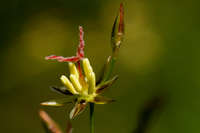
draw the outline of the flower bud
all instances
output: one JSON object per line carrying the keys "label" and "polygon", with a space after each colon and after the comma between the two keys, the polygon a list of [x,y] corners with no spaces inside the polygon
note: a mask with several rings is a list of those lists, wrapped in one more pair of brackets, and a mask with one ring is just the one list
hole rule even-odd
{"label": "flower bud", "polygon": [[117,15],[113,25],[111,37],[111,43],[113,50],[114,53],[120,46],[122,42],[124,34],[124,10],[123,5],[121,2],[120,9],[118,15]]}

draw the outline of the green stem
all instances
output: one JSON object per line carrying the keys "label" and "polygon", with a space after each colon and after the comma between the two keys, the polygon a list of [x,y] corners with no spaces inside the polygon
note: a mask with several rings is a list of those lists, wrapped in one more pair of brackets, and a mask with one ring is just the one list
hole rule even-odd
{"label": "green stem", "polygon": [[112,55],[110,56],[109,57],[106,64],[105,65],[104,72],[102,77],[103,77],[101,80],[101,84],[105,83],[108,79],[109,80],[110,77],[113,71],[115,63],[117,59],[118,49],[114,50],[116,51],[113,51]]}
{"label": "green stem", "polygon": [[90,103],[90,133],[94,133],[94,103]]}

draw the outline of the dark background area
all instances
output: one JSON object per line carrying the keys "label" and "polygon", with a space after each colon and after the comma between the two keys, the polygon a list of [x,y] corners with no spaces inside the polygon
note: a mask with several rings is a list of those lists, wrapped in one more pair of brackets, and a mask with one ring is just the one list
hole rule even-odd
{"label": "dark background area", "polygon": [[[177,0],[141,0],[124,0],[125,12],[126,34],[115,69],[115,73],[119,75],[119,80],[104,94],[117,100],[114,103],[105,105],[97,105],[95,109],[95,121],[96,133],[131,133],[137,126],[138,115],[141,109],[151,97],[162,95],[166,100],[161,113],[157,112],[154,119],[152,119],[148,131],[150,133],[199,133],[200,113],[200,39],[200,1],[194,0],[185,0],[181,1]],[[53,54],[67,56],[74,55],[78,42],[78,26],[82,25],[85,32],[85,40],[86,44],[85,51],[86,55],[90,60],[95,72],[99,73],[103,64],[107,57],[111,52],[110,39],[111,28],[119,7],[121,0],[12,0],[0,1],[0,86],[0,118],[1,132],[14,133],[44,133],[37,113],[40,108],[44,109],[64,128],[72,105],[59,108],[40,107],[39,103],[50,98],[58,98],[63,96],[49,90],[49,86],[54,85],[60,86],[59,75],[68,73],[68,64],[44,60],[45,56]],[[89,132],[88,108],[82,115],[73,121],[74,133],[80,133]]]}

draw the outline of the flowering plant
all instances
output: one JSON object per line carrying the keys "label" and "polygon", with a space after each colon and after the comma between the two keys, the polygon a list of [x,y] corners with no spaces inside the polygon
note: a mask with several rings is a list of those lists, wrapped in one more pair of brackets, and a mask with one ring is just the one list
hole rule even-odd
{"label": "flowering plant", "polygon": [[[80,31],[80,43],[78,48],[77,55],[72,57],[65,57],[52,55],[45,58],[48,60],[51,59],[57,60],[61,62],[69,62],[70,77],[70,81],[64,74],[60,78],[65,87],[60,88],[56,87],[52,87],[53,89],[62,93],[66,95],[70,95],[75,97],[74,101],[76,102],[75,105],[70,114],[70,119],[74,118],[76,116],[82,112],[88,103],[103,104],[113,101],[112,99],[106,98],[100,95],[104,90],[114,83],[114,82],[117,78],[117,76],[103,83],[96,84],[96,79],[95,74],[90,63],[88,59],[84,57],[84,52],[83,50],[84,48],[83,33],[83,29],[80,25],[79,29]],[[54,106],[61,106],[67,103],[68,99],[59,99],[57,100],[51,100],[46,102],[42,102],[41,105]],[[82,70],[81,63],[83,67],[83,69]]]}
{"label": "flowering plant", "polygon": [[[124,32],[124,15],[123,6],[121,3],[119,13],[116,18],[112,30],[111,39],[112,51],[112,55],[108,57],[106,64],[104,66],[104,70],[100,77],[98,81],[96,79],[95,72],[90,64],[89,59],[85,57],[84,52],[84,47],[85,45],[83,37],[84,35],[83,29],[81,26],[79,27],[80,35],[80,39],[78,48],[75,56],[69,57],[58,56],[54,55],[48,56],[44,59],[49,60],[56,60],[60,62],[68,62],[70,73],[69,78],[64,75],[61,76],[60,79],[64,86],[65,87],[53,87],[51,88],[63,94],[68,96],[72,96],[75,103],[74,107],[70,113],[70,119],[72,119],[79,115],[85,108],[88,103],[90,104],[91,131],[93,133],[94,131],[94,119],[93,115],[94,109],[94,104],[104,104],[114,101],[111,99],[107,98],[100,95],[104,90],[112,85],[118,78],[118,76],[114,76],[113,78],[110,78],[117,56],[123,38]],[[62,106],[69,102],[67,97],[62,99],[55,99],[40,103],[41,105],[50,106]],[[60,129],[55,126],[55,122],[53,122],[50,118],[44,111],[40,111],[40,115],[44,122],[46,123],[47,127],[56,127],[56,131],[56,133],[60,133]],[[51,132],[55,132],[55,130],[48,128]]]}

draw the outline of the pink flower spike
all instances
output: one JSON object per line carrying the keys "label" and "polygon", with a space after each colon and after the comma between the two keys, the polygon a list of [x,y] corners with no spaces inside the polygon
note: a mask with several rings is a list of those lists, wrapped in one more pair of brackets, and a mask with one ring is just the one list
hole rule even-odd
{"label": "pink flower spike", "polygon": [[85,47],[84,39],[83,38],[84,34],[82,26],[79,26],[80,35],[80,39],[78,48],[77,55],[78,56],[81,58],[85,57],[84,56],[84,45]]}
{"label": "pink flower spike", "polygon": [[79,58],[81,57],[74,56],[70,57],[66,57],[60,56],[53,55],[45,57],[46,60],[56,60],[60,62],[76,62],[81,59]]}

